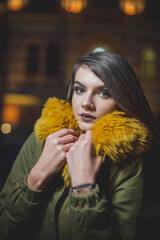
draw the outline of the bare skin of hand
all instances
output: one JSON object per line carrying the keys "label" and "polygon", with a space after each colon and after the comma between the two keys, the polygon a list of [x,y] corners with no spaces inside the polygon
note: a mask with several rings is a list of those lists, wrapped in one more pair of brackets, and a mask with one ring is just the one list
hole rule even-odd
{"label": "bare skin of hand", "polygon": [[59,131],[48,136],[45,143],[44,148],[41,155],[39,159],[35,165],[32,169],[28,177],[27,182],[29,187],[34,190],[44,190],[51,179],[51,178],[59,172],[65,163],[66,159],[66,155],[69,150],[72,146],[78,139],[77,134],[74,130],[70,129],[63,129]]}
{"label": "bare skin of hand", "polygon": [[84,135],[83,133],[70,149],[67,153],[66,155],[67,159],[68,169],[71,177],[72,185],[73,186],[82,185],[80,184],[90,183],[95,184],[96,180],[96,177],[99,171],[102,164],[102,156],[96,156],[92,140],[92,134],[90,130],[88,130]]}

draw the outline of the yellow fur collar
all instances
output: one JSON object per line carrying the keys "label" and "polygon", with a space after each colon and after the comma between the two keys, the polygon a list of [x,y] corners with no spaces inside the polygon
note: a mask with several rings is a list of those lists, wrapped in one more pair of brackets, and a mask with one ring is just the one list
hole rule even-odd
{"label": "yellow fur collar", "polygon": [[[98,120],[96,122],[92,128],[93,141],[96,151],[97,155],[103,155],[103,160],[107,154],[114,162],[119,162],[132,156],[138,155],[149,150],[151,143],[151,138],[149,132],[145,126],[136,119],[126,117],[124,112],[116,111],[112,113],[107,114]],[[64,100],[60,100],[56,98],[49,98],[46,103],[41,116],[37,121],[34,128],[36,137],[40,143],[44,143],[45,139],[51,134],[61,129],[66,128],[73,129],[80,134],[82,133],[78,126],[78,123],[74,116],[70,103]],[[71,180],[68,171],[67,164],[65,164],[62,173],[66,186],[71,186]]]}

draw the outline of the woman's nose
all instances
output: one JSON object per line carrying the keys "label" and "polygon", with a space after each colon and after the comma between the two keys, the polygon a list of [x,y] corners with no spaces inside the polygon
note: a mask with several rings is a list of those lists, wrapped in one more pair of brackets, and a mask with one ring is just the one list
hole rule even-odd
{"label": "woman's nose", "polygon": [[95,105],[91,97],[86,96],[86,97],[82,103],[82,108],[86,109],[93,110],[95,109]]}

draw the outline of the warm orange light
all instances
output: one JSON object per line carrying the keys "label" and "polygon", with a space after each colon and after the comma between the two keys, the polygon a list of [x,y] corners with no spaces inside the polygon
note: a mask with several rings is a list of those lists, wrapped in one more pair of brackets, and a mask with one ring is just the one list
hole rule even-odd
{"label": "warm orange light", "polygon": [[139,14],[145,10],[146,4],[146,0],[120,0],[119,4],[120,8],[125,14],[130,15],[134,15]]}
{"label": "warm orange light", "polygon": [[67,12],[78,13],[82,11],[87,5],[87,0],[61,0],[61,5]]}
{"label": "warm orange light", "polygon": [[28,1],[29,0],[8,0],[7,5],[8,5],[8,9],[12,10],[13,11],[17,11],[21,9],[25,6],[27,5]]}
{"label": "warm orange light", "polygon": [[7,106],[7,104],[10,105],[16,105],[21,106],[19,105],[23,106],[36,105],[36,106],[41,104],[41,98],[38,97],[33,95],[17,94],[5,94],[3,97],[3,101]]}
{"label": "warm orange light", "polygon": [[18,123],[20,115],[20,110],[18,106],[10,105],[4,105],[2,112],[2,121],[5,122],[11,123],[15,124]]}

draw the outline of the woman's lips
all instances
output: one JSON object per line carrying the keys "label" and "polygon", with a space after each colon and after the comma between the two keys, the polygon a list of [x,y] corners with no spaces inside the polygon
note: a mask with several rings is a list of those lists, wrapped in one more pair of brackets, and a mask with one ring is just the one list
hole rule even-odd
{"label": "woman's lips", "polygon": [[86,113],[83,113],[80,115],[82,120],[88,122],[92,121],[96,118],[95,117],[91,115]]}

